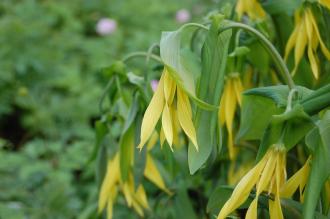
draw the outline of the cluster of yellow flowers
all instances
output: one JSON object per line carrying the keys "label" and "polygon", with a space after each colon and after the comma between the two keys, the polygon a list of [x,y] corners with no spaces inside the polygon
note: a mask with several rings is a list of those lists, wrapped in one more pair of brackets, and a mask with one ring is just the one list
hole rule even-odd
{"label": "cluster of yellow flowers", "polygon": [[[130,173],[127,181],[123,182],[121,178],[120,169],[120,157],[117,151],[113,159],[109,160],[107,167],[106,174],[102,183],[100,191],[98,205],[98,210],[100,214],[105,208],[107,211],[107,219],[112,219],[113,215],[113,206],[119,190],[123,193],[126,200],[128,206],[133,208],[140,216],[144,216],[144,209],[149,209],[149,206],[146,193],[144,188],[142,184],[138,185],[136,190],[134,183],[133,175]],[[158,135],[154,132],[147,146],[146,166],[144,172],[144,177],[168,194],[172,194],[166,187],[163,179],[150,153],[151,150],[156,143],[158,139]]]}

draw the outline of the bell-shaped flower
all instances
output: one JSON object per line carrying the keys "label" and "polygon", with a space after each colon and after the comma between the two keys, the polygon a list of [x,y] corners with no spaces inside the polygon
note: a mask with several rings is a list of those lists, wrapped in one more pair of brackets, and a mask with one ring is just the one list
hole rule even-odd
{"label": "bell-shaped flower", "polygon": [[305,52],[307,46],[307,53],[308,57],[314,77],[317,79],[319,78],[319,60],[317,54],[317,50],[320,45],[322,52],[329,61],[330,59],[330,52],[326,47],[321,37],[317,24],[316,20],[310,8],[305,8],[302,10],[298,10],[295,14],[295,25],[294,29],[289,38],[285,50],[285,60],[287,60],[289,54],[294,48],[294,62],[295,66],[292,72],[294,75]]}
{"label": "bell-shaped flower", "polygon": [[257,217],[258,198],[262,192],[265,192],[273,194],[274,200],[269,199],[269,211],[271,219],[279,219],[283,218],[282,210],[280,203],[280,189],[285,182],[286,174],[286,151],[284,145],[272,145],[268,150],[262,159],[242,178],[235,188],[231,196],[227,201],[221,210],[217,218],[218,219],[224,219],[231,213],[236,209],[242,205],[248,198],[253,188],[257,189],[256,190],[256,197],[251,203],[249,207],[245,218],[250,219],[256,219]]}
{"label": "bell-shaped flower", "polygon": [[[149,206],[146,193],[144,188],[142,184],[138,185],[137,189],[135,189],[133,175],[134,174],[130,173],[128,179],[124,182],[121,180],[120,169],[119,152],[114,157],[114,158],[108,161],[107,170],[101,186],[99,197],[98,206],[98,212],[101,213],[105,208],[107,212],[107,219],[112,219],[113,215],[113,206],[119,191],[122,191],[126,201],[128,207],[132,207],[142,218],[144,214],[144,209],[149,209]],[[149,151],[146,158],[146,166],[144,172],[144,177],[146,178],[168,194],[172,194],[166,187],[163,179]],[[148,144],[148,151],[152,148]]]}
{"label": "bell-shaped flower", "polygon": [[172,146],[176,139],[178,139],[178,128],[176,124],[179,124],[182,129],[196,148],[198,150],[196,131],[192,121],[192,111],[188,96],[182,88],[178,86],[166,68],[164,69],[157,88],[146,110],[142,121],[140,141],[138,148],[142,149],[149,139],[154,131],[158,121],[161,117],[162,130],[161,135],[163,134],[171,149],[173,150]]}
{"label": "bell-shaped flower", "polygon": [[240,78],[238,74],[231,74],[226,78],[224,89],[220,103],[220,107],[218,113],[218,119],[220,120],[220,124],[222,125],[226,125],[227,130],[228,134],[228,138],[227,143],[229,154],[231,160],[235,159],[236,151],[234,147],[233,124],[235,114],[237,106],[241,106],[241,94],[243,91],[243,86]]}

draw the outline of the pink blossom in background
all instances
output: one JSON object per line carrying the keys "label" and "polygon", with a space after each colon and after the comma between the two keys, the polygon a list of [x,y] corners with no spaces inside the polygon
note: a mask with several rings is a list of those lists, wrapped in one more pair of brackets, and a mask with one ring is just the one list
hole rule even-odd
{"label": "pink blossom in background", "polygon": [[152,80],[150,83],[152,90],[155,92],[158,86],[159,81],[157,80]]}
{"label": "pink blossom in background", "polygon": [[176,14],[176,21],[179,23],[184,23],[188,22],[191,18],[190,12],[186,9],[180,9],[182,10],[178,10]]}
{"label": "pink blossom in background", "polygon": [[100,35],[107,35],[111,34],[115,32],[117,28],[117,23],[114,19],[106,18],[101,18],[97,23],[96,28],[96,32]]}

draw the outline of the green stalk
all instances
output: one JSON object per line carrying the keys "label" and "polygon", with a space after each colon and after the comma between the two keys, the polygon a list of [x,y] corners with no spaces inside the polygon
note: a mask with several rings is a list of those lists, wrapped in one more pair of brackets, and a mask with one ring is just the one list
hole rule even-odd
{"label": "green stalk", "polygon": [[148,57],[152,59],[161,63],[163,63],[160,57],[156,55],[148,53],[149,52],[135,52],[131,53],[126,56],[121,60],[124,62],[126,62],[133,58],[138,57],[145,57],[149,58]]}
{"label": "green stalk", "polygon": [[230,21],[229,24],[220,30],[219,34],[224,31],[228,29],[230,29],[239,28],[247,31],[257,37],[268,52],[271,56],[275,63],[278,69],[286,80],[287,83],[290,89],[294,89],[295,85],[290,73],[284,61],[276,49],[270,41],[261,33],[255,29],[247,25],[242,23],[238,23]]}

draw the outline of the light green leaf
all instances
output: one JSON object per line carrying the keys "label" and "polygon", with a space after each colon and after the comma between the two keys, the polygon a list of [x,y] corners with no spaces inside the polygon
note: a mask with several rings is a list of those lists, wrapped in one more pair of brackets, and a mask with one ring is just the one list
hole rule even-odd
{"label": "light green leaf", "polygon": [[[244,95],[254,95],[266,97],[271,99],[275,102],[278,107],[284,107],[287,105],[287,101],[289,93],[289,87],[285,85],[278,85],[276,86],[271,86],[255,88],[248,90],[244,92]],[[304,87],[300,86],[296,86],[295,89],[297,89],[298,93],[297,101],[301,100],[311,94],[313,91]]]}
{"label": "light green leaf", "polygon": [[330,149],[330,111],[328,110],[324,115],[322,119],[317,123],[317,128],[314,128],[306,137],[306,144],[311,148],[313,148],[313,155],[311,171],[308,180],[305,190],[305,198],[303,208],[303,218],[306,219],[313,218],[315,214],[315,210],[319,200],[321,191],[324,184],[330,175]]}
{"label": "light green leaf", "polygon": [[[220,101],[224,80],[224,76],[227,57],[228,47],[231,36],[231,30],[225,31],[218,37],[218,31],[221,21],[221,17],[214,17],[214,19],[205,42],[202,49],[202,75],[198,91],[199,96],[204,100],[214,105],[218,105]],[[194,117],[194,124],[196,129],[198,145],[200,145],[198,152],[191,143],[189,144],[188,153],[188,159],[189,169],[191,174],[195,173],[206,161],[210,155],[214,147],[221,142],[217,126],[217,111],[206,111],[198,108]]]}
{"label": "light green leaf", "polygon": [[[194,71],[190,68],[194,65],[187,65],[185,57],[186,54],[181,52],[181,39],[184,31],[192,31],[193,28],[188,29],[186,28],[181,28],[176,31],[167,32],[163,32],[161,37],[160,46],[160,56],[163,61],[165,66],[169,72],[176,82],[176,84],[182,88],[199,106],[205,109],[211,110],[216,108],[216,107],[204,101],[197,97],[196,92],[196,86],[197,82],[195,81],[196,77],[196,68]],[[194,55],[191,52],[190,55]]]}
{"label": "light green leaf", "polygon": [[304,112],[301,105],[296,105],[293,109],[287,112],[277,115],[273,115],[269,124],[264,134],[259,148],[257,157],[257,161],[261,159],[271,145],[278,143],[283,143],[287,150],[289,150],[297,144],[314,126],[312,119]]}
{"label": "light green leaf", "polygon": [[278,108],[272,100],[263,96],[251,95],[243,95],[243,101],[242,105],[240,123],[240,127],[238,132],[236,136],[236,141],[249,140],[260,140],[262,137],[271,119],[272,115],[280,114],[284,110],[279,108]]}

